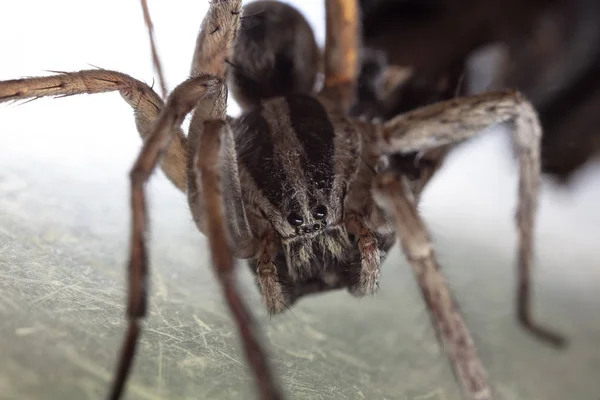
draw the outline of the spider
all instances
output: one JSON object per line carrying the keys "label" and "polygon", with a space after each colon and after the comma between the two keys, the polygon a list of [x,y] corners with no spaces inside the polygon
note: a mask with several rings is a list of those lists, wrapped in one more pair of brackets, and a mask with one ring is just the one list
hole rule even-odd
{"label": "spider", "polygon": [[[540,125],[535,109],[519,92],[509,90],[441,101],[396,116],[384,122],[371,122],[348,116],[356,97],[356,83],[361,63],[357,1],[353,0],[326,0],[326,45],[322,56],[308,23],[294,8],[276,1],[254,1],[242,7],[242,0],[213,0],[201,25],[189,78],[178,86],[164,99],[146,84],[120,72],[96,69],[0,82],[0,102],[115,91],[134,109],[137,128],[144,143],[130,172],[132,221],[128,278],[127,330],[109,399],[121,399],[134,358],[141,322],[147,311],[148,264],[145,235],[148,225],[144,185],[158,164],[175,186],[186,194],[191,212],[199,231],[208,237],[215,274],[239,331],[247,360],[256,381],[260,399],[268,400],[285,398],[273,375],[250,313],[238,292],[234,276],[235,259],[248,260],[269,313],[282,313],[306,295],[344,288],[357,297],[377,292],[381,264],[398,237],[405,255],[412,266],[433,323],[465,395],[469,399],[492,399],[492,390],[470,334],[440,270],[427,229],[416,209],[420,193],[441,163],[420,163],[416,172],[393,162],[396,155],[419,153],[419,160],[473,137],[491,125],[510,123],[520,166],[519,197],[517,224],[519,232],[518,266],[519,274],[517,309],[519,322],[531,333],[557,346],[565,343],[563,337],[534,323],[530,311],[529,275],[532,264],[532,238],[540,174]],[[228,117],[226,107],[229,90],[244,110],[239,118]],[[185,117],[193,113],[187,135],[180,129]],[[323,80],[317,80],[322,67]]]}

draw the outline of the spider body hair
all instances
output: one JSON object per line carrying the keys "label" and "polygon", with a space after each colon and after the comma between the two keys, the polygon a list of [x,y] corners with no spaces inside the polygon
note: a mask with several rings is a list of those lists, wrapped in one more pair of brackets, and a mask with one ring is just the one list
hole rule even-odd
{"label": "spider body hair", "polygon": [[[395,237],[384,213],[370,197],[356,196],[363,188],[371,185],[376,172],[371,164],[375,159],[363,161],[364,157],[359,125],[352,123],[325,100],[303,94],[291,94],[262,100],[259,105],[245,112],[231,124],[235,141],[241,188],[249,224],[255,238],[273,233],[279,246],[273,257],[286,306],[292,304],[302,295],[327,290],[345,288],[356,294],[372,293],[372,289],[360,288],[361,255],[357,245],[357,236],[348,231],[346,217],[349,213],[357,216],[360,223],[377,231],[381,240],[377,241],[377,270]],[[248,262],[256,273],[256,257]],[[276,312],[285,310],[283,303],[281,308],[268,311]]]}

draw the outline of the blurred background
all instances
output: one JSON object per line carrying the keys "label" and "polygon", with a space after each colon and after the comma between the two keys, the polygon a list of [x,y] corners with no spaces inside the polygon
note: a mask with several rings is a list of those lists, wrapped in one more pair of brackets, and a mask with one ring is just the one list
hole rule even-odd
{"label": "blurred background", "polygon": [[[0,399],[99,399],[105,396],[124,328],[124,289],[129,226],[128,172],[141,144],[130,109],[116,93],[0,105]],[[517,326],[514,315],[516,165],[505,129],[494,129],[452,151],[424,194],[421,209],[432,232],[442,266],[473,334],[499,399],[597,399],[600,394],[600,317],[598,231],[600,224],[600,167],[594,159],[592,120],[568,112],[585,108],[581,100],[563,95],[562,107],[546,108],[548,128],[562,127],[545,154],[565,154],[565,160],[549,156],[543,185],[536,232],[535,311],[538,320],[564,333],[571,340],[569,349],[558,352],[532,339]],[[411,272],[397,248],[384,264],[382,288],[374,298],[357,299],[341,291],[304,300],[285,315],[269,319],[246,268],[240,268],[241,285],[259,320],[276,369],[291,399],[461,399],[451,371],[439,348]],[[205,240],[193,225],[186,200],[158,171],[148,186],[151,222],[152,292],[150,312],[126,399],[248,399],[254,395],[234,328],[212,276]],[[0,3],[0,80],[97,67],[121,71],[150,84],[154,79],[146,28],[138,1],[83,2],[22,0]],[[580,14],[537,2],[527,13],[508,2],[496,10],[498,32],[515,32],[508,11],[514,16],[545,16],[520,20],[521,26],[545,25],[556,40],[538,42],[510,57],[486,43],[494,57],[469,58],[481,45],[454,41],[465,49],[448,55],[448,60],[479,66],[463,90],[474,92],[515,82],[541,107],[559,100],[557,86],[568,87],[592,66],[592,50],[569,53],[578,43],[593,44],[595,26],[574,18]],[[167,85],[171,89],[187,77],[198,28],[207,8],[208,1],[149,2]],[[368,43],[386,52],[390,63],[411,64],[433,80],[453,69],[424,50],[449,47],[432,39],[448,38],[445,33],[415,33],[400,19],[391,27],[408,27],[398,53],[419,55],[404,60],[376,40],[387,25],[370,22]],[[449,26],[473,35],[467,25],[491,26],[490,11],[478,15],[470,1],[435,3],[456,21]],[[312,24],[318,43],[324,44],[324,9],[321,2],[287,1],[298,8]],[[569,148],[581,143],[564,133],[573,125],[586,134],[585,156]],[[542,69],[554,65],[533,54],[540,42],[550,60],[568,60],[569,68]],[[416,10],[411,21],[436,21],[432,11]],[[570,26],[591,27],[575,41]],[[488,63],[501,55],[505,69]],[[551,15],[573,17],[561,25]],[[240,113],[232,102],[229,114]],[[575,76],[565,84],[557,78]],[[592,92],[593,84],[578,83]],[[547,43],[571,43],[554,48]],[[587,65],[572,73],[575,65]]]}

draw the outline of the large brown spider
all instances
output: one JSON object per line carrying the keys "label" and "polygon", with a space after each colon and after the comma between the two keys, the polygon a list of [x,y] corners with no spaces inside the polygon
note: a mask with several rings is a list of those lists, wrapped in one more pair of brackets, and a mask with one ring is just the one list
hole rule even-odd
{"label": "large brown spider", "polygon": [[[217,277],[238,328],[250,367],[256,378],[261,399],[283,399],[257,337],[253,321],[235,286],[234,258],[249,260],[269,312],[280,313],[304,295],[343,288],[360,297],[377,291],[381,263],[398,236],[405,254],[413,268],[436,329],[467,399],[492,399],[492,391],[470,334],[441,273],[427,230],[415,207],[421,191],[440,165],[439,151],[469,139],[493,124],[510,123],[520,166],[518,221],[519,234],[518,266],[519,274],[517,310],[520,323],[536,336],[558,345],[564,339],[532,323],[529,305],[529,277],[532,255],[533,226],[540,175],[539,147],[541,131],[535,110],[523,96],[512,90],[448,100],[396,116],[386,123],[370,123],[349,118],[347,112],[353,103],[359,64],[358,8],[355,0],[326,0],[326,39],[323,84],[315,91],[321,56],[309,26],[297,11],[277,1],[255,1],[242,8],[240,0],[213,0],[200,29],[190,78],[175,88],[165,101],[147,85],[123,73],[99,69],[0,82],[0,102],[48,96],[65,96],[118,90],[135,112],[137,128],[145,143],[130,173],[132,218],[129,275],[128,328],[110,399],[120,399],[134,356],[142,318],[146,315],[148,265],[145,236],[148,227],[144,185],[159,162],[170,181],[187,194],[190,208],[198,229],[208,237]],[[418,174],[408,173],[390,156],[408,153],[420,153],[419,159],[433,162],[419,164]],[[226,103],[228,87],[245,111],[239,119],[227,116]],[[179,128],[189,112],[193,114],[187,136]]]}

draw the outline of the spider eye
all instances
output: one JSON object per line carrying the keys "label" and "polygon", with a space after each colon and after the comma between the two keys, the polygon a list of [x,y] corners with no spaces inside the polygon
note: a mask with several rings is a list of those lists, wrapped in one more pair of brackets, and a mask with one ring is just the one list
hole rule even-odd
{"label": "spider eye", "polygon": [[318,220],[319,220],[323,219],[326,215],[327,210],[325,206],[323,205],[319,205],[314,209],[313,213],[313,217]]}
{"label": "spider eye", "polygon": [[304,221],[303,220],[302,216],[295,212],[293,212],[288,215],[287,220],[289,224],[296,227],[302,225]]}

